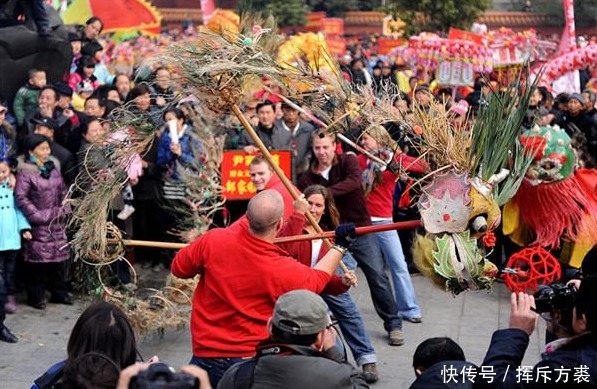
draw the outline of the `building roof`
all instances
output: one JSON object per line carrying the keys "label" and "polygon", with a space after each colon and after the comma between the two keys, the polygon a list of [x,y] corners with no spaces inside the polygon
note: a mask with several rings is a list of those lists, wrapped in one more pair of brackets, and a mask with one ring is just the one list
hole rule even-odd
{"label": "building roof", "polygon": [[[521,28],[521,27],[532,28],[536,28],[542,26],[558,26],[562,24],[557,18],[551,15],[531,12],[513,12],[487,11],[476,22],[485,24],[491,29],[502,27]],[[382,12],[370,11],[351,11],[345,13],[344,18],[345,27],[350,31],[350,26],[369,26],[373,27],[372,32],[379,32],[376,30],[381,30],[382,20],[388,15]],[[201,23],[202,19],[202,14],[200,8],[159,8],[164,21],[172,23],[177,22],[191,21],[197,23]]]}
{"label": "building roof", "polygon": [[563,23],[559,21],[555,16],[547,14],[528,12],[509,12],[489,11],[481,15],[477,22],[482,24],[486,24],[489,28],[510,27],[524,27],[553,26],[562,25]]}

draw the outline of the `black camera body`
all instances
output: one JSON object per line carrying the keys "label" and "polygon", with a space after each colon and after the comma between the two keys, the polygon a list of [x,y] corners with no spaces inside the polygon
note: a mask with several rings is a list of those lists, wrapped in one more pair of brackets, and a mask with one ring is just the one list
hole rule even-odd
{"label": "black camera body", "polygon": [[556,282],[551,284],[541,286],[534,295],[536,308],[534,309],[538,313],[550,312],[557,311],[572,310],[574,306],[577,293],[576,287],[572,284],[567,285],[560,282]]}
{"label": "black camera body", "polygon": [[199,381],[197,377],[181,373],[177,373],[170,367],[163,363],[154,363],[149,366],[147,370],[141,372],[130,380],[129,388],[136,389],[199,389]]}

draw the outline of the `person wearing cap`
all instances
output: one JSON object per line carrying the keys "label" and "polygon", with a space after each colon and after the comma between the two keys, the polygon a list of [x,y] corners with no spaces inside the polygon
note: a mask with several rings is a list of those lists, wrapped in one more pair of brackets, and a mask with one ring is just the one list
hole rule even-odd
{"label": "person wearing cap", "polygon": [[50,140],[45,136],[38,134],[31,134],[23,139],[24,154],[18,157],[17,178],[14,194],[17,204],[31,225],[31,231],[32,239],[23,242],[28,304],[37,309],[43,310],[47,307],[44,297],[46,288],[50,290],[52,303],[72,305],[72,301],[68,294],[64,277],[64,262],[70,259],[70,252],[66,235],[66,218],[70,209],[62,204],[66,194],[66,186],[62,177],[58,170],[59,162],[50,155]]}
{"label": "person wearing cap", "polygon": [[572,135],[578,131],[584,134],[587,140],[587,148],[590,154],[594,159],[597,158],[597,127],[592,119],[587,113],[585,107],[586,102],[584,96],[579,93],[572,93],[566,107],[566,111],[561,120],[560,126],[564,128],[569,135]]}
{"label": "person wearing cap", "polygon": [[23,124],[19,130],[22,137],[32,133],[34,129],[35,125],[32,121],[33,118],[38,117],[46,117],[54,119],[57,123],[57,127],[63,132],[69,132],[71,124],[67,117],[63,114],[63,110],[58,106],[59,96],[57,89],[52,85],[47,85],[41,89],[38,98],[38,109],[35,111],[27,115]]}
{"label": "person wearing cap", "polygon": [[31,119],[31,121],[34,125],[34,134],[42,135],[50,140],[51,156],[58,160],[59,164],[57,167],[61,173],[66,184],[69,185],[73,182],[76,176],[75,160],[73,154],[67,149],[65,147],[54,141],[55,132],[58,128],[58,123],[53,119],[49,117],[38,116]]}
{"label": "person wearing cap", "polygon": [[353,224],[340,225],[336,230],[335,246],[312,268],[295,261],[285,251],[274,244],[274,239],[282,227],[284,207],[281,195],[273,190],[266,190],[257,194],[249,201],[246,216],[227,228],[216,228],[205,233],[188,246],[179,251],[172,262],[171,271],[174,276],[186,279],[201,275],[195,291],[192,305],[191,326],[193,353],[191,363],[208,370],[212,385],[216,386],[224,372],[235,363],[254,355],[257,344],[267,338],[267,322],[273,311],[275,301],[283,294],[296,289],[306,289],[321,294],[336,270],[350,240],[357,236]]}
{"label": "person wearing cap", "polygon": [[[78,147],[80,136],[78,129],[84,118],[84,113],[75,110],[72,105],[74,91],[64,82],[60,82],[53,85],[58,94],[59,98],[58,97],[57,109],[62,111],[62,115],[66,118],[69,125],[61,127],[55,131],[54,140],[68,149],[71,153],[75,154],[78,149]],[[77,144],[74,147],[73,144]]]}
{"label": "person wearing cap", "polygon": [[257,353],[255,357],[231,367],[224,375],[217,388],[224,389],[248,388],[257,389],[276,388],[297,389],[308,388],[312,389],[345,388],[369,388],[363,376],[345,360],[336,347],[337,337],[336,329],[327,311],[327,306],[321,297],[309,290],[294,290],[281,296],[276,303],[273,314],[267,325],[269,338],[257,346]]}
{"label": "person wearing cap", "polygon": [[310,123],[300,120],[299,111],[288,102],[283,102],[281,106],[283,117],[276,121],[275,125],[291,134],[291,138],[290,142],[293,154],[292,159],[293,164],[292,177],[294,183],[298,182],[298,178],[307,170],[312,157],[311,144],[311,134],[315,129]]}

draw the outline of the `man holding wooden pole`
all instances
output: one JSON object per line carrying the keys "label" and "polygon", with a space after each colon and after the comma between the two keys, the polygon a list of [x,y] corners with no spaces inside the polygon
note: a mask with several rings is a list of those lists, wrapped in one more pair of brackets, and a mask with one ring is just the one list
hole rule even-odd
{"label": "man holding wooden pole", "polygon": [[212,385],[216,386],[226,369],[243,358],[253,357],[257,343],[267,338],[266,324],[273,311],[276,299],[286,292],[297,289],[306,289],[318,294],[322,291],[337,268],[351,240],[356,236],[354,225],[342,225],[337,228],[335,245],[312,269],[295,261],[272,242],[283,223],[283,203],[281,195],[273,190],[266,190],[259,193],[250,200],[245,218],[225,229],[213,229],[197,239],[189,246],[180,250],[174,259],[171,270],[173,275],[180,278],[191,278],[201,274],[201,279],[196,288],[192,305],[191,328],[193,347],[193,357],[190,362],[208,371]]}
{"label": "man holding wooden pole", "polygon": [[[334,134],[318,130],[312,133],[312,142],[313,152],[315,157],[309,171],[305,172],[298,185],[301,190],[311,185],[321,185],[326,187],[331,191],[340,214],[341,222],[351,222],[358,226],[371,226],[371,219],[366,207],[362,186],[361,170],[356,156],[347,154],[336,154],[336,139]],[[384,271],[384,263],[381,251],[375,237],[371,235],[362,235],[353,241],[350,247],[351,253],[360,266],[368,281],[375,310],[384,322],[384,328],[388,332],[390,345],[398,346],[404,344],[404,337],[402,331],[402,318],[399,313],[388,277]]]}

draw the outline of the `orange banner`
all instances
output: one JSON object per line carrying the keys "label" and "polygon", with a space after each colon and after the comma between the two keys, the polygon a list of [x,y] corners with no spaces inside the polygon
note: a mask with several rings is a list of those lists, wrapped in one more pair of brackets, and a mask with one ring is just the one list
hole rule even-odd
{"label": "orange banner", "polygon": [[[257,154],[248,154],[243,151],[233,151],[224,151],[221,167],[221,182],[224,189],[224,197],[228,200],[239,200],[250,199],[256,192],[250,178],[249,167],[250,163]],[[275,162],[284,172],[287,178],[291,178],[292,166],[292,152],[289,150],[282,150],[278,151],[272,150],[270,152]]]}
{"label": "orange banner", "polygon": [[345,38],[335,37],[326,37],[325,40],[329,50],[330,54],[335,55],[342,56],[346,54],[346,40]]}
{"label": "orange banner", "polygon": [[344,36],[344,20],[340,18],[324,18],[323,21],[323,29],[324,33],[328,36]]}
{"label": "orange banner", "polygon": [[400,38],[384,38],[380,37],[379,39],[378,37],[378,54],[382,55],[386,55],[387,54],[393,49],[396,47],[402,46],[405,42],[405,40]]}
{"label": "orange banner", "polygon": [[450,26],[448,37],[448,39],[457,39],[471,41],[480,45],[483,45],[483,37],[477,34],[468,31],[452,28]]}
{"label": "orange banner", "polygon": [[321,11],[319,12],[312,12],[306,14],[307,23],[305,25],[305,30],[313,32],[318,32],[322,30],[324,26],[324,21],[326,13]]}

